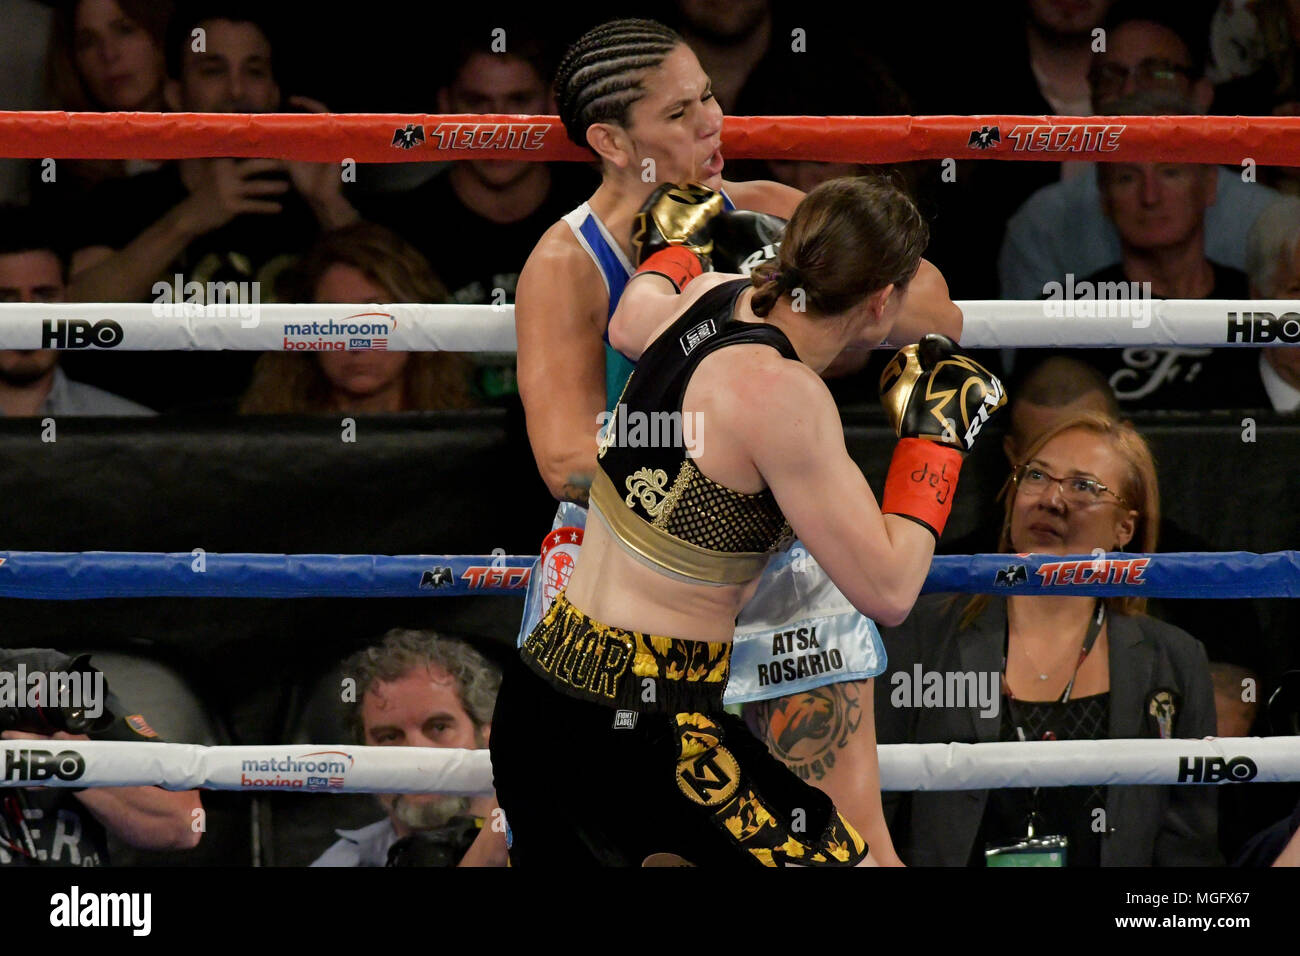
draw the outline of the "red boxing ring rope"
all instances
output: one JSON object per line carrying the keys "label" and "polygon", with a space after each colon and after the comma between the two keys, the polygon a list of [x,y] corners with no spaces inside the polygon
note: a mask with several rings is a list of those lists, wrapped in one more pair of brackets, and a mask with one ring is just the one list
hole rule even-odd
{"label": "red boxing ring rope", "polygon": [[[591,154],[569,142],[557,117],[460,114],[257,114],[0,112],[0,156],[12,158],[115,159],[176,159],[220,156],[277,158],[297,161],[379,163],[493,158],[506,160],[589,161]],[[729,159],[775,159],[878,164],[952,158],[1045,161],[1074,160],[1276,165],[1300,167],[1300,117],[1137,116],[1085,117],[988,115],[919,117],[726,117],[722,148]]]}

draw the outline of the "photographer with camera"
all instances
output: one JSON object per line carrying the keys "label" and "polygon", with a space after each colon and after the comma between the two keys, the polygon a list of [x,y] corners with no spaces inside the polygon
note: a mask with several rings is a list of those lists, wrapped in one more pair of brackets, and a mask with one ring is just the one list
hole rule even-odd
{"label": "photographer with camera", "polygon": [[[343,675],[355,681],[355,703],[349,704],[348,723],[357,741],[363,745],[487,749],[490,725],[501,677],[499,669],[464,641],[421,630],[392,629],[378,646],[362,650],[345,662]],[[506,841],[494,797],[466,797],[437,794],[379,794],[378,799],[388,818],[361,829],[336,831],[341,838],[310,865],[317,866],[506,866]]]}
{"label": "photographer with camera", "polygon": [[[107,834],[139,849],[160,850],[191,849],[198,844],[203,829],[193,824],[202,817],[198,791],[174,792],[151,786],[78,789],[19,786],[0,789],[0,865],[19,866],[45,865],[108,866]],[[106,681],[85,655],[74,659],[50,649],[0,650],[0,739],[44,742],[94,740],[162,742],[141,713],[135,713],[107,689]],[[56,753],[67,748],[50,744],[29,748],[28,759]],[[16,757],[4,763],[5,782],[22,779]]]}

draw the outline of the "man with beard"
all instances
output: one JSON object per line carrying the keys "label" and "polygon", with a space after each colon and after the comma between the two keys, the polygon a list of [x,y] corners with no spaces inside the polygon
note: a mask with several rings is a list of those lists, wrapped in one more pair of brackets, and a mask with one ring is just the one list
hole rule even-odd
{"label": "man with beard", "polygon": [[[355,702],[349,705],[348,722],[358,742],[370,746],[405,746],[487,749],[492,715],[500,682],[500,670],[465,642],[428,631],[392,629],[380,645],[363,650],[345,662],[344,676],[355,681]],[[462,797],[437,794],[377,794],[388,818],[358,830],[336,830],[340,838],[311,866],[377,866],[409,864],[479,866],[505,865],[506,851],[503,827],[494,828],[496,802],[492,796]]]}
{"label": "man with beard", "polygon": [[[152,415],[151,410],[97,388],[70,380],[58,366],[60,353],[53,350],[0,350],[0,416],[91,415]],[[60,302],[65,300],[66,268],[53,236],[40,219],[24,207],[0,206],[0,302]]]}

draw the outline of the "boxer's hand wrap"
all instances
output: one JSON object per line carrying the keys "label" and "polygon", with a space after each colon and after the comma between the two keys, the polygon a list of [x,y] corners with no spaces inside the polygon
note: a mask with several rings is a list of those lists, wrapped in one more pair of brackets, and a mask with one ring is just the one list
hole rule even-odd
{"label": "boxer's hand wrap", "polygon": [[688,283],[703,273],[704,266],[701,258],[683,246],[669,246],[656,252],[648,258],[636,269],[634,276],[649,273],[661,276],[673,283],[679,293],[684,290]]}
{"label": "boxer's hand wrap", "polygon": [[713,241],[712,264],[715,272],[750,275],[754,268],[777,257],[787,221],[779,217],[763,213],[738,210],[721,213],[710,222],[708,228]]}
{"label": "boxer's hand wrap", "polygon": [[632,247],[636,264],[640,266],[656,253],[668,247],[677,246],[683,247],[706,261],[713,249],[713,243],[707,227],[710,220],[725,209],[722,194],[695,183],[682,186],[669,183],[661,186],[652,193],[633,220]]}
{"label": "boxer's hand wrap", "polygon": [[896,446],[887,476],[881,503],[881,514],[896,514],[914,521],[931,531],[938,541],[951,511],[953,498],[963,459],[961,452],[936,442],[919,438],[903,438]]}
{"label": "boxer's hand wrap", "polygon": [[880,398],[895,433],[901,438],[922,438],[949,446],[963,453],[971,451],[983,426],[995,412],[1006,404],[1005,390],[997,378],[958,349],[950,338],[930,333],[918,343],[899,350],[883,372],[879,384]]}
{"label": "boxer's hand wrap", "polygon": [[949,515],[962,461],[992,414],[1007,403],[1002,382],[959,350],[946,336],[932,334],[898,351],[884,371],[880,381],[880,398],[900,442],[896,448],[882,498],[882,513],[901,515],[924,525],[939,538]]}

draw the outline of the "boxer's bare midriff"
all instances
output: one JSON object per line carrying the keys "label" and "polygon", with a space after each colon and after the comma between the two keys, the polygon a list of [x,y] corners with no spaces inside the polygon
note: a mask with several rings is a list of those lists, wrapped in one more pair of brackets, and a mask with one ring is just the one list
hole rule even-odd
{"label": "boxer's bare midriff", "polygon": [[581,558],[569,581],[565,592],[571,604],[593,619],[608,625],[647,634],[713,642],[732,641],[736,617],[756,589],[758,578],[741,585],[712,585],[689,582],[671,577],[628,550],[612,533],[594,506],[584,532]]}

